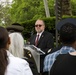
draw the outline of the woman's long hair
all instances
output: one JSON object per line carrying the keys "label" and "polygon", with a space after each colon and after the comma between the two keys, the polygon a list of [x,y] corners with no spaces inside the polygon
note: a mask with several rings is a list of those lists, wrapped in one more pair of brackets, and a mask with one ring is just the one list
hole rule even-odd
{"label": "woman's long hair", "polygon": [[21,34],[17,32],[13,32],[15,33],[10,33],[9,35],[11,42],[10,47],[9,45],[9,50],[14,56],[22,58],[23,56],[24,58],[24,49],[23,51],[24,44],[24,40]]}
{"label": "woman's long hair", "polygon": [[6,53],[8,39],[8,33],[6,29],[2,27],[0,27],[0,75],[4,75],[5,73],[5,71],[7,67],[8,62],[7,59],[7,51]]}

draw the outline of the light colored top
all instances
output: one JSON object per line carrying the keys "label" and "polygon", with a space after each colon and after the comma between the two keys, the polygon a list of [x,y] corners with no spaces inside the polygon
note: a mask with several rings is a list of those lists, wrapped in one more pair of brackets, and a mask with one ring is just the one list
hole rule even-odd
{"label": "light colored top", "polygon": [[7,69],[5,73],[5,75],[33,75],[31,70],[27,61],[17,57],[15,57],[8,51],[7,50],[8,60],[8,64]]}

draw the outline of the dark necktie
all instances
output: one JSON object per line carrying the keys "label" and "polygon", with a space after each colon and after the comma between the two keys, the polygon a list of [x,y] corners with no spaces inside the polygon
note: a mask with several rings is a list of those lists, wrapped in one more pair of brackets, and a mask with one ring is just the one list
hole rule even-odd
{"label": "dark necktie", "polygon": [[39,33],[36,37],[35,44],[35,46],[37,46],[39,39]]}

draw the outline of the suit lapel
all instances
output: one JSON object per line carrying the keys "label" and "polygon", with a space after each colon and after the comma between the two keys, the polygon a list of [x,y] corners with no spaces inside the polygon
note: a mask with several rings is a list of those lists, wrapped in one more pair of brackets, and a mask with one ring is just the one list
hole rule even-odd
{"label": "suit lapel", "polygon": [[35,45],[36,34],[33,39],[33,44]]}

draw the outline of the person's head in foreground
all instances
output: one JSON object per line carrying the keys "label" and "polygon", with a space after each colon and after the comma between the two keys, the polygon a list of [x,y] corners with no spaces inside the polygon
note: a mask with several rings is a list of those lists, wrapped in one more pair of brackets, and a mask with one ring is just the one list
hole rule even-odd
{"label": "person's head in foreground", "polygon": [[[63,24],[59,25],[59,23],[57,29],[59,30],[60,36],[60,40],[64,45],[73,46],[74,46],[74,47],[76,50],[76,46],[73,45],[75,45],[76,41],[76,24],[74,20],[76,20],[76,19],[75,19],[70,18],[66,19],[60,22]],[[70,20],[71,20],[71,21],[70,22]],[[64,23],[64,21],[65,21],[65,22]]]}
{"label": "person's head in foreground", "polygon": [[15,57],[8,51],[10,43],[11,43],[10,38],[8,34],[8,31],[4,28],[0,26],[0,75],[32,75],[32,72],[27,61],[19,58],[17,57]]}
{"label": "person's head in foreground", "polygon": [[7,54],[6,50],[8,49],[10,42],[7,30],[4,28],[0,26],[0,75],[4,75],[6,69],[8,64],[7,57],[8,59]]}
{"label": "person's head in foreground", "polygon": [[21,34],[17,32],[13,33],[10,33],[9,35],[11,43],[9,47],[9,50],[13,55],[17,57],[22,57],[20,58],[24,57],[24,48],[23,50],[24,44],[24,40]]}

